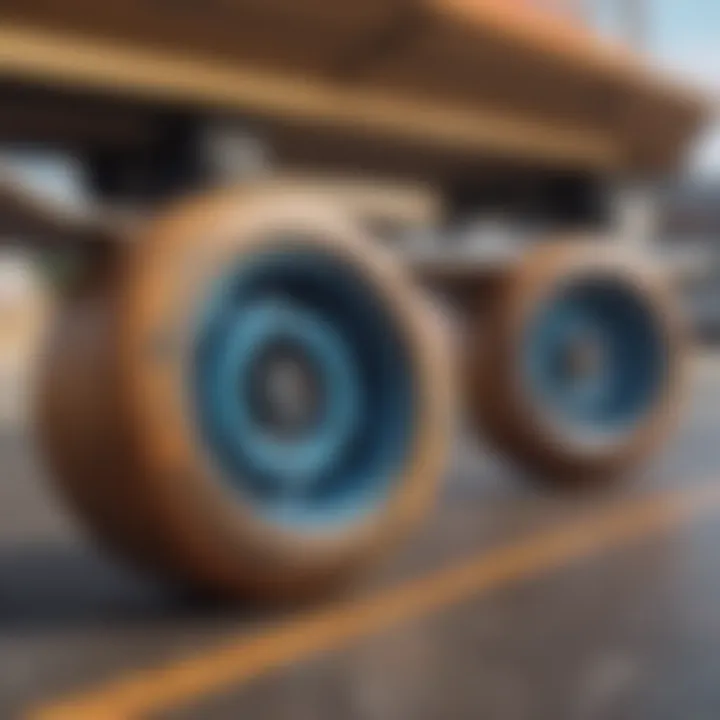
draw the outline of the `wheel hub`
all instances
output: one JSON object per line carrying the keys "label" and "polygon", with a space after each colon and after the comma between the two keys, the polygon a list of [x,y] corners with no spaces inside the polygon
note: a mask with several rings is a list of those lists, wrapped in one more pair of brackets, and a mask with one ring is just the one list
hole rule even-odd
{"label": "wheel hub", "polygon": [[601,440],[626,434],[646,417],[662,389],[665,357],[664,340],[651,311],[631,287],[611,278],[606,280],[579,279],[550,296],[541,307],[529,327],[525,367],[531,393],[542,413],[563,429],[563,433]]}
{"label": "wheel hub", "polygon": [[274,522],[311,528],[362,517],[383,502],[402,468],[413,426],[413,371],[402,333],[374,290],[349,264],[339,262],[327,254],[278,248],[245,260],[219,278],[199,320],[195,348],[194,390],[199,431],[226,484]]}
{"label": "wheel hub", "polygon": [[602,343],[597,338],[586,336],[571,341],[561,355],[561,368],[564,375],[572,382],[581,383],[597,377],[601,373],[604,363]]}
{"label": "wheel hub", "polygon": [[262,353],[251,370],[251,400],[253,417],[268,433],[280,439],[292,440],[309,435],[319,424],[327,396],[319,369],[301,348],[286,344],[278,344]]}

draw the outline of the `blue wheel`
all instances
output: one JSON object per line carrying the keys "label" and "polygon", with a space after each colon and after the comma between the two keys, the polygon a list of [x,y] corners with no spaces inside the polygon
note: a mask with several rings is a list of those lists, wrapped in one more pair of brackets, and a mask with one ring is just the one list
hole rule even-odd
{"label": "blue wheel", "polygon": [[299,533],[317,533],[366,519],[385,505],[412,449],[416,418],[417,378],[402,329],[358,270],[333,254],[310,247],[298,248],[278,242],[274,248],[250,254],[216,278],[209,287],[207,299],[199,314],[195,339],[192,386],[198,430],[228,489],[268,522]]}
{"label": "blue wheel", "polygon": [[619,474],[646,457],[662,441],[676,416],[681,373],[682,334],[658,277],[601,246],[570,243],[546,247],[531,254],[505,285],[494,308],[477,358],[480,369],[475,387],[479,421],[505,452],[536,474],[564,481],[581,481]]}
{"label": "blue wheel", "polygon": [[118,433],[128,478],[115,494],[133,498],[127,523],[148,528],[145,540],[157,548],[164,570],[199,589],[230,595],[258,595],[270,599],[317,592],[363,566],[410,530],[430,508],[443,468],[450,432],[451,395],[446,351],[433,319],[401,267],[342,216],[312,199],[267,190],[202,199],[160,218],[134,252],[117,291],[117,386],[122,389],[121,416],[128,430]]}

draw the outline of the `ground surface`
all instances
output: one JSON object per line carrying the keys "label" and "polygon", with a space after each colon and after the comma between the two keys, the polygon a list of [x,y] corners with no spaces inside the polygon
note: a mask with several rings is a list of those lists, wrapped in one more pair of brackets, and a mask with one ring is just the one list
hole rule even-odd
{"label": "ground surface", "polygon": [[290,720],[465,720],[607,720],[717,720],[720,709],[720,361],[700,361],[689,411],[680,435],[645,475],[627,486],[593,496],[567,497],[536,490],[483,454],[460,447],[438,509],[417,538],[344,601],[311,611],[263,613],[249,608],[232,610],[204,605],[134,577],[94,551],[47,489],[28,434],[7,427],[0,442],[0,717],[92,718],[129,717]]}

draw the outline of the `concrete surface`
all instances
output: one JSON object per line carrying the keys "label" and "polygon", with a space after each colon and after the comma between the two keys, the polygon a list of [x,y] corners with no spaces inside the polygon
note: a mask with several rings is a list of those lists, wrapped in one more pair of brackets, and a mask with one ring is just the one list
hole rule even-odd
{"label": "concrete surface", "polygon": [[[345,623],[354,611],[370,617],[351,638],[321,646],[313,632],[274,662],[262,657],[284,637],[263,649],[262,640],[289,622],[291,632],[309,621],[289,613],[209,606],[135,576],[96,552],[46,487],[45,474],[27,433],[6,428],[0,440],[0,716],[57,718],[130,717],[290,720],[612,720],[716,720],[720,711],[720,506],[629,538],[624,536],[605,549],[534,568],[482,582],[471,573],[489,573],[486,564],[516,542],[542,547],[544,536],[587,517],[648,502],[669,491],[681,498],[702,488],[720,486],[720,360],[706,357],[698,364],[688,415],[678,438],[646,473],[629,484],[591,495],[556,495],[527,484],[487,454],[461,442],[439,505],[420,534],[399,555],[392,557],[346,599]],[[438,589],[432,578],[471,560],[467,583],[450,599],[432,599],[418,610],[412,587],[426,595]],[[395,588],[407,587],[408,617],[378,621]]]}

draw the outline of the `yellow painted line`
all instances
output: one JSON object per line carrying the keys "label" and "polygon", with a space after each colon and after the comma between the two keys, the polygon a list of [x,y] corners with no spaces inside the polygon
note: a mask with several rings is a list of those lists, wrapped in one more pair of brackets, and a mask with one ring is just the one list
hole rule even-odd
{"label": "yellow painted line", "polygon": [[554,530],[544,532],[497,549],[483,552],[474,558],[367,598],[309,614],[249,636],[245,635],[226,645],[162,667],[133,673],[98,688],[31,711],[27,717],[37,720],[104,720],[141,717],[177,708],[215,692],[237,687],[269,671],[345,645],[355,640],[426,616],[463,601],[613,549],[667,532],[692,520],[718,512],[720,508],[720,482],[689,491],[667,492],[595,513]]}

